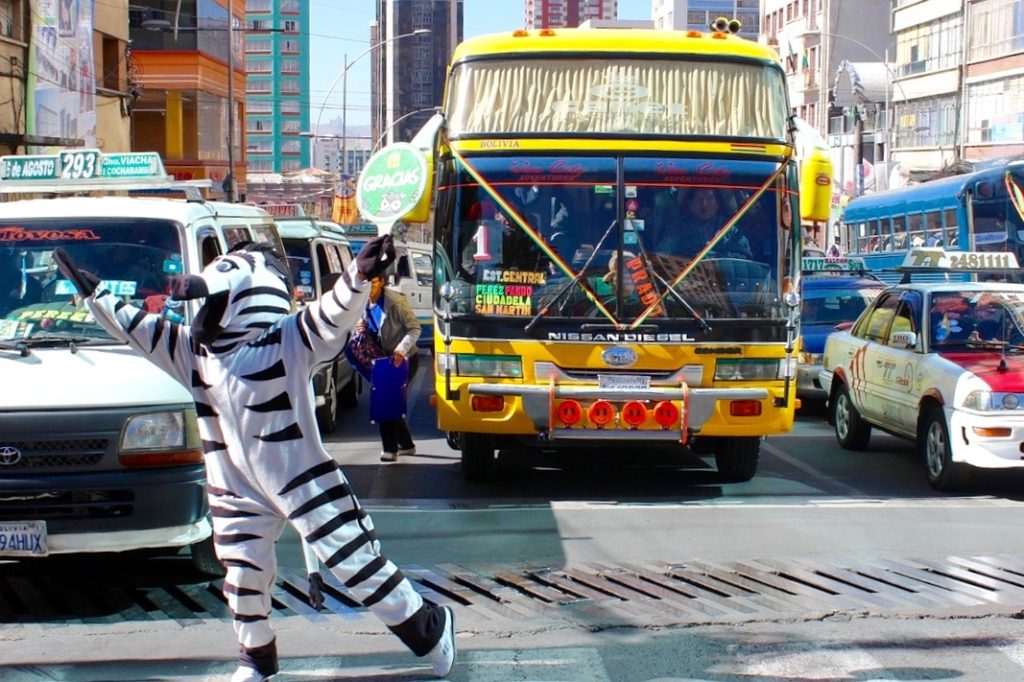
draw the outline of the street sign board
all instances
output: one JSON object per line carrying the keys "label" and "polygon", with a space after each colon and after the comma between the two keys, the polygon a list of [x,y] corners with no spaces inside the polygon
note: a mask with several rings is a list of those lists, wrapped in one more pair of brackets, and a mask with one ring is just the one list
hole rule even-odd
{"label": "street sign board", "polygon": [[166,174],[159,154],[155,152],[146,152],[144,153],[115,153],[102,155],[101,176],[106,177],[130,177],[135,178],[161,176]]}
{"label": "street sign board", "polygon": [[423,152],[409,143],[395,143],[384,148],[371,157],[361,171],[356,190],[356,198],[358,209],[363,218],[373,223],[390,226],[414,210],[424,193],[428,182],[426,161]]}

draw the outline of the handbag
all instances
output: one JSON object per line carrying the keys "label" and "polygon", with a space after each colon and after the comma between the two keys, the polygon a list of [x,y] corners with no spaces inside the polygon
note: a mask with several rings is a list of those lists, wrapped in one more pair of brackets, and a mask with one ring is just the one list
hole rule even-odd
{"label": "handbag", "polygon": [[367,325],[365,329],[354,333],[344,348],[344,354],[354,369],[367,381],[371,381],[374,361],[387,356],[381,345],[378,331],[372,317],[368,314]]}

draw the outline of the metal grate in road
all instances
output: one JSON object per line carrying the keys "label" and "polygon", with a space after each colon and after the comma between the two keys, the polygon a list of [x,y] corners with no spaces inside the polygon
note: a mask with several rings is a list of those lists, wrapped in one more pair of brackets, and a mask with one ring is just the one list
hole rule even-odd
{"label": "metal grate in road", "polygon": [[[659,625],[811,617],[837,613],[937,613],[965,607],[997,612],[1016,612],[1024,607],[1024,559],[1010,556],[979,556],[924,560],[895,559],[826,561],[817,559],[757,560],[723,563],[696,560],[687,562],[597,563],[568,568],[515,565],[404,565],[402,569],[426,599],[470,610],[487,620],[520,621],[537,618],[556,619],[590,628],[621,624]],[[84,623],[171,619],[184,622],[199,619],[229,620],[230,615],[218,582],[180,582],[169,578],[81,577],[69,582],[63,572],[28,570],[0,574],[0,623]],[[318,618],[331,614],[358,620],[366,610],[351,599],[333,577],[326,576],[325,608],[319,613],[308,605],[306,577],[285,571],[275,585],[272,596],[273,615]]]}

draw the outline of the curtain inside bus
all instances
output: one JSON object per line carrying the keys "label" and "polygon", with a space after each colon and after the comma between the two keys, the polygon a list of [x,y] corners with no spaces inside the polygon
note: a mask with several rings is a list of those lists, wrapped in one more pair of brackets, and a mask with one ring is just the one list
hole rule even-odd
{"label": "curtain inside bus", "polygon": [[545,53],[544,58],[469,62],[457,66],[450,80],[447,111],[449,136],[454,140],[463,135],[496,133],[531,134],[638,134],[786,139],[786,107],[783,77],[779,70],[762,64],[724,62],[621,59],[578,59]]}
{"label": "curtain inside bus", "polygon": [[[547,157],[503,156],[465,159],[483,183],[477,183],[461,162],[451,162],[444,172],[453,180],[439,187],[438,216],[439,278],[457,285],[452,310],[459,315],[529,318],[546,309],[545,317],[579,320],[590,319],[628,324],[642,315],[692,321],[694,312],[709,319],[780,318],[779,284],[788,256],[788,233],[779,226],[779,192],[774,184],[753,200],[779,166],[766,162],[650,157],[621,159],[622,186],[617,183],[620,161],[612,157]],[[749,203],[747,210],[730,229],[722,229]]]}

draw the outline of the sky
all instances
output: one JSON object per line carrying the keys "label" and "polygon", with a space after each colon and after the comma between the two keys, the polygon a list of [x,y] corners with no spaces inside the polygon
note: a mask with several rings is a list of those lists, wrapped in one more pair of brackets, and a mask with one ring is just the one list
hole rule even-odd
{"label": "sky", "polygon": [[[310,12],[311,74],[310,79],[311,127],[320,119],[322,127],[326,128],[329,121],[341,118],[344,80],[346,121],[349,128],[370,125],[370,85],[371,59],[365,55],[352,63],[346,78],[338,80],[346,58],[355,59],[370,47],[369,26],[374,17],[374,0],[309,0]],[[524,24],[524,0],[464,0],[464,38],[521,28]],[[651,0],[618,0],[619,19],[650,19]]]}

